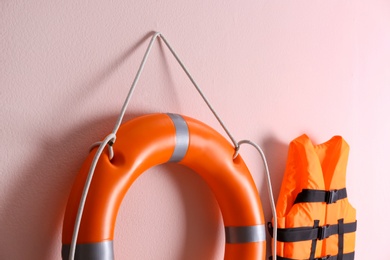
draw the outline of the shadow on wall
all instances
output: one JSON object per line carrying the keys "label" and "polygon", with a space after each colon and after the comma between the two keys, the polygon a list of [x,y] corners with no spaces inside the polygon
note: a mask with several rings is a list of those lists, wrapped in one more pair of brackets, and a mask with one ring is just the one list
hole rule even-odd
{"label": "shadow on wall", "polygon": [[[121,224],[116,228],[118,237],[116,251],[119,259],[156,259],[156,254],[158,259],[223,259],[224,236],[222,216],[217,202],[211,190],[206,183],[197,173],[182,165],[173,163],[168,163],[154,167],[144,172],[134,183],[131,187],[122,204],[122,208],[126,212],[119,211],[118,220]],[[153,254],[148,253],[153,247]]]}
{"label": "shadow on wall", "polygon": [[286,165],[287,158],[288,152],[288,144],[283,143],[273,136],[269,136],[264,139],[263,144],[264,151],[266,155],[270,173],[271,177],[271,181],[273,186],[273,194],[275,199],[275,203],[276,203],[279,193],[284,173]]}
{"label": "shadow on wall", "polygon": [[[185,240],[182,244],[182,256],[180,259],[196,260],[197,259],[215,259],[216,250],[219,245],[218,237],[220,234],[220,229],[223,229],[223,222],[221,213],[215,197],[211,190],[204,180],[196,173],[188,168],[177,164],[168,164],[169,170],[173,172],[172,177],[176,184],[182,196],[182,200],[184,209],[186,222],[185,227]],[[183,176],[183,167],[185,171]],[[222,242],[224,245],[224,236]]]}
{"label": "shadow on wall", "polygon": [[[276,138],[272,136],[267,136],[262,143],[262,148],[266,156],[270,173],[274,199],[276,205],[284,173],[288,151],[288,145],[280,141]],[[269,201],[269,197],[268,190],[266,184],[266,178],[264,174],[263,184],[259,192],[262,199],[266,223],[271,221],[272,217],[272,213],[271,208]],[[271,237],[267,232],[267,257],[271,255]]]}
{"label": "shadow on wall", "polygon": [[58,249],[57,260],[60,256],[61,238],[61,228],[66,204],[73,180],[87,154],[90,145],[104,136],[106,131],[102,127],[102,122],[108,122],[109,127],[113,124],[114,118],[87,123],[72,130],[67,134],[62,136],[42,137],[41,145],[37,149],[35,160],[28,162],[24,162],[21,166],[20,172],[15,176],[24,176],[9,189],[7,203],[1,212],[1,234],[8,239],[1,246],[0,259],[53,259],[53,250]]}

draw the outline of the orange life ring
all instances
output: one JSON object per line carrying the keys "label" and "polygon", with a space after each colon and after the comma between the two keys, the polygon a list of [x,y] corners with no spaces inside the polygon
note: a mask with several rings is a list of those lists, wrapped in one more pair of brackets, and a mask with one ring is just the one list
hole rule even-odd
{"label": "orange life ring", "polygon": [[[177,162],[190,168],[199,174],[209,186],[214,194],[220,207],[225,227],[226,242],[225,251],[225,259],[240,259],[244,260],[265,259],[266,250],[264,216],[260,199],[254,182],[244,162],[240,156],[233,160],[234,148],[228,141],[217,132],[208,126],[194,119],[175,114],[151,114],[134,119],[122,125],[118,132],[114,147],[115,157],[110,161],[108,155],[104,153],[98,162],[86,201],[78,235],[75,259],[113,259],[113,244],[115,221],[121,202],[127,191],[138,176],[148,169],[156,165],[168,162]],[[96,151],[96,148],[87,158],[75,180],[68,202],[63,223],[62,248],[62,258],[67,260],[74,225],[80,199],[90,165]]]}

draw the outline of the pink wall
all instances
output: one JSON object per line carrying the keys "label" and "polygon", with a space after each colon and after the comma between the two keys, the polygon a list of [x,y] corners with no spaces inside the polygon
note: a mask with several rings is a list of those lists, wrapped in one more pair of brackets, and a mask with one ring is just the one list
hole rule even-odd
{"label": "pink wall", "polygon": [[[103,138],[111,129],[153,30],[159,30],[165,34],[237,139],[248,138],[260,143],[269,159],[274,187],[274,195],[278,194],[285,164],[288,142],[305,132],[316,142],[322,142],[339,133],[349,142],[351,149],[347,179],[349,199],[358,210],[358,224],[356,260],[389,259],[388,242],[389,186],[390,104],[390,3],[386,1],[180,1],[115,1],[114,5],[99,1],[39,1],[1,1],[0,6],[0,121],[0,155],[0,259],[59,259],[61,243],[61,227],[64,210],[73,179],[86,155],[90,144]],[[221,259],[223,255],[224,237],[220,213],[213,195],[196,174],[177,165],[164,165],[148,171],[131,188],[121,208],[116,227],[115,252],[118,259]],[[154,47],[127,114],[126,119],[150,112],[165,111],[188,114],[222,131],[164,45],[159,44]],[[271,219],[262,169],[254,151],[247,147],[241,150],[260,190],[266,212],[266,220]]]}

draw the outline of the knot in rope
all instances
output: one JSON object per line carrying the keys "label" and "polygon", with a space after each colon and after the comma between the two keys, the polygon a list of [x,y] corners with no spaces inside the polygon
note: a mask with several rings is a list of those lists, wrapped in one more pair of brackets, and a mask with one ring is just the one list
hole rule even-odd
{"label": "knot in rope", "polygon": [[94,148],[98,146],[100,146],[99,147],[103,145],[104,146],[108,145],[109,159],[112,160],[114,156],[113,144],[114,144],[116,140],[116,136],[114,133],[110,133],[112,134],[107,135],[105,139],[103,141],[99,141],[92,144],[89,150],[90,151]]}

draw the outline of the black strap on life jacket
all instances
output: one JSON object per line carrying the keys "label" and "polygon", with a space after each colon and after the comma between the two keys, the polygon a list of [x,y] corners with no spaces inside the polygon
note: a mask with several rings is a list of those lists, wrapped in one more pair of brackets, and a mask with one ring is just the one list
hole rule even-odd
{"label": "black strap on life jacket", "polygon": [[344,228],[344,219],[339,219],[338,222],[339,229],[338,232],[338,251],[337,260],[343,260],[343,254],[344,236],[345,231]]}
{"label": "black strap on life jacket", "polygon": [[[310,259],[313,259],[315,256],[316,249],[317,243],[317,238],[313,238],[312,241],[310,256]],[[319,227],[319,220],[314,220],[313,230],[314,229],[318,229]]]}
{"label": "black strap on life jacket", "polygon": [[297,196],[294,202],[294,204],[298,203],[315,202],[326,202],[327,204],[331,204],[336,202],[341,199],[343,199],[347,197],[347,193],[346,188],[342,188],[344,189],[335,190],[331,190],[327,191],[325,190],[303,189]]}
{"label": "black strap on life jacket", "polygon": [[[343,254],[344,238],[344,233],[351,233],[356,231],[357,221],[350,223],[344,223],[344,219],[339,219],[337,224],[332,225],[318,226],[320,220],[315,220],[313,226],[289,228],[278,228],[277,233],[277,241],[282,242],[295,242],[312,240],[311,252],[309,260],[354,260],[354,252]],[[347,198],[346,188],[335,190],[325,190],[303,189],[297,196],[293,204],[300,203],[309,203],[324,202],[327,204],[332,204],[342,199]],[[327,256],[318,258],[314,258],[316,249],[317,241],[325,239],[332,235],[335,235],[338,234],[338,254],[334,256]],[[268,224],[268,230],[272,238],[273,232],[273,228],[270,222]],[[294,259],[277,256],[277,260],[296,260]]]}
{"label": "black strap on life jacket", "polygon": [[[277,240],[280,242],[295,242],[312,240],[312,243],[310,257],[308,260],[354,260],[354,252],[350,253],[343,254],[344,236],[345,233],[351,233],[356,231],[357,227],[357,221],[350,223],[344,223],[344,219],[340,219],[337,224],[332,225],[318,226],[319,221],[315,219],[313,227],[280,228],[278,228],[277,233]],[[334,256],[329,255],[321,258],[314,258],[315,254],[316,246],[318,240],[322,240],[328,238],[329,236],[338,234],[338,254]],[[272,223],[268,221],[268,230],[271,236],[271,238],[273,234],[273,230]],[[288,258],[277,256],[277,260],[296,260],[294,259]]]}
{"label": "black strap on life jacket", "polygon": [[[339,236],[345,233],[351,233],[356,231],[357,227],[357,221],[350,223],[345,223],[340,220],[338,224],[321,226],[317,227],[307,227],[285,228],[277,228],[277,241],[282,242],[294,242],[312,240],[316,239],[321,240],[325,239],[332,235],[339,234]],[[268,221],[268,231],[272,237],[273,231],[272,223]]]}
{"label": "black strap on life jacket", "polygon": [[[338,255],[333,256],[327,255],[329,256],[326,256],[318,258],[313,258],[312,260],[338,260]],[[350,253],[342,254],[342,260],[354,260],[354,257],[355,253],[353,252]],[[295,259],[289,258],[277,256],[277,260],[297,260]],[[272,256],[268,259],[272,260]],[[311,259],[308,259],[306,260],[310,260]]]}

